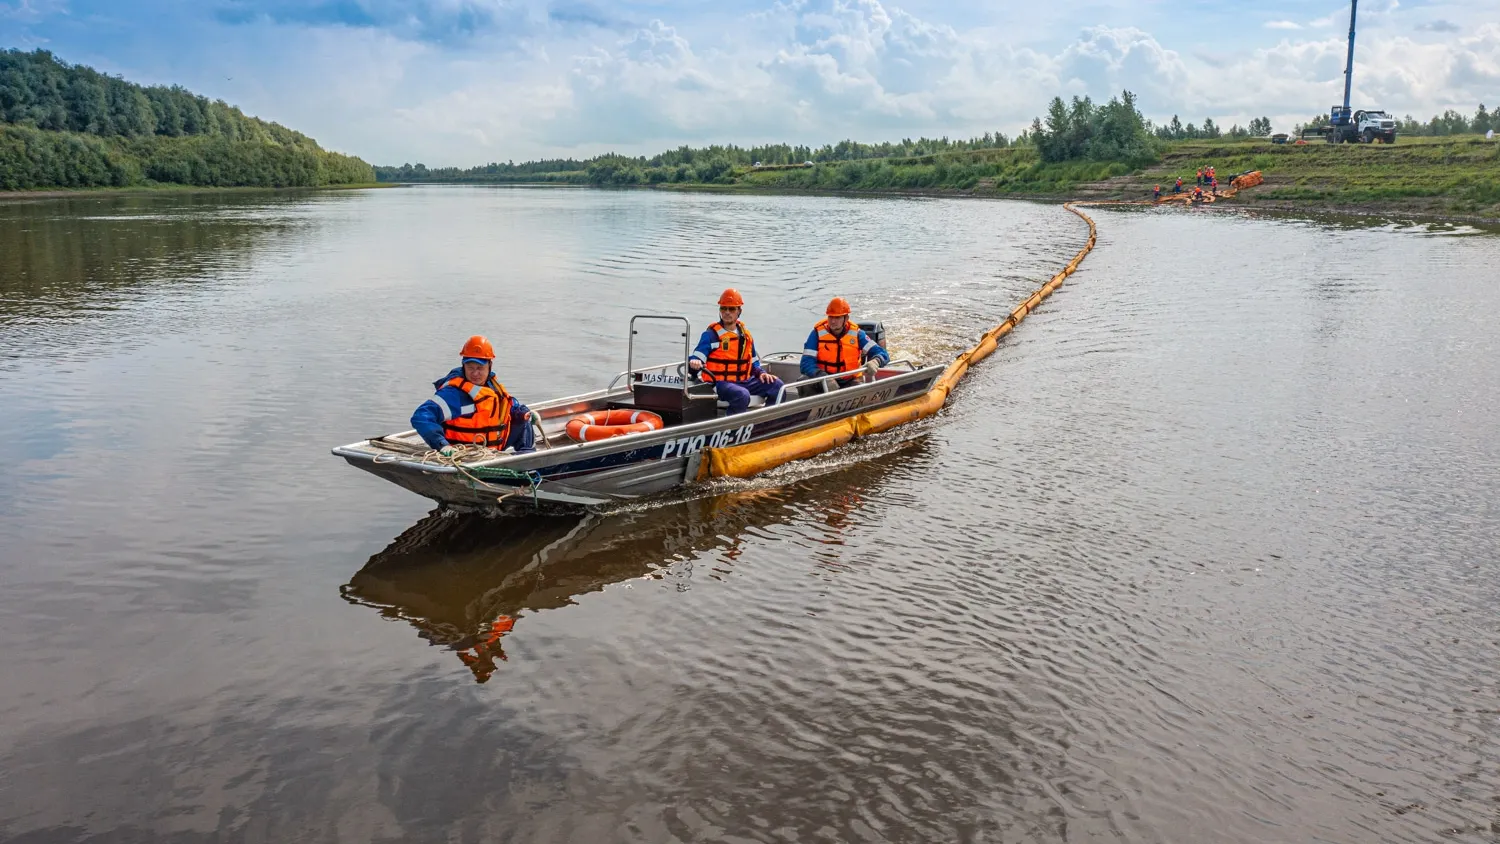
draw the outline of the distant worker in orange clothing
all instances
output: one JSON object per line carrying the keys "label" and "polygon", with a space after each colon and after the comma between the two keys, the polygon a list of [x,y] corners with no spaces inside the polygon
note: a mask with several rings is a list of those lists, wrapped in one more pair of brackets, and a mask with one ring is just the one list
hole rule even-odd
{"label": "distant worker in orange clothing", "polygon": [[1173,193],[1181,193],[1183,189],[1183,180],[1181,177],[1177,177],[1174,186]]}
{"label": "distant worker in orange clothing", "polygon": [[1202,201],[1204,195],[1201,186],[1195,186],[1195,187],[1192,193],[1192,201],[1197,202]]}
{"label": "distant worker in orange clothing", "polygon": [[1199,167],[1196,172],[1196,184],[1201,186],[1203,182],[1204,176],[1204,168]]}
{"label": "distant worker in orange clothing", "polygon": [[1161,197],[1161,188],[1159,184],[1154,186],[1154,190],[1153,201],[1160,201]]}
{"label": "distant worker in orange clothing", "polygon": [[1218,182],[1216,177],[1211,177],[1210,181],[1212,194],[1217,197]]}

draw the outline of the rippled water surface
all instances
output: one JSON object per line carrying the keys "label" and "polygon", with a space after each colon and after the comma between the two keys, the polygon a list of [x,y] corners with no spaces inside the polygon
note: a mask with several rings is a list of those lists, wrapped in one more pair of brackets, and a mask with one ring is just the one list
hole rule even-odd
{"label": "rippled water surface", "polygon": [[503,381],[524,400],[595,389],[624,367],[626,321],[636,312],[685,313],[701,328],[721,287],[738,286],[761,350],[796,350],[831,294],[886,322],[895,351],[937,361],[966,346],[1067,261],[1087,232],[1060,207],[1005,202],[673,195],[644,192],[431,188],[342,193],[85,198],[0,204],[0,841],[1193,841],[1495,841],[1500,821],[1500,238],[1463,228],[1260,219],[1222,213],[1095,211],[1101,240],[1081,271],[968,377],[939,417],[767,475],[604,514],[544,519],[455,518],[328,455],[329,446],[399,429],[472,332],[495,339]]}

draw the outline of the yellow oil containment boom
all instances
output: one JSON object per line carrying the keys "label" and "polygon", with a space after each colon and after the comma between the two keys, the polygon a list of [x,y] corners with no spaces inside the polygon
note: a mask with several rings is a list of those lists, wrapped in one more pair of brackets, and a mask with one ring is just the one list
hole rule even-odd
{"label": "yellow oil containment boom", "polygon": [[910,401],[835,421],[819,427],[769,440],[724,448],[703,449],[697,477],[699,481],[725,477],[748,478],[792,461],[811,457],[848,443],[855,439],[884,431],[933,414],[942,408],[948,396],[970,367],[995,351],[999,341],[1058,288],[1078,267],[1097,242],[1095,221],[1068,202],[1063,207],[1087,222],[1089,233],[1087,242],[1064,268],[1011,312],[1004,321],[983,335],[975,346],[958,356],[926,394]]}

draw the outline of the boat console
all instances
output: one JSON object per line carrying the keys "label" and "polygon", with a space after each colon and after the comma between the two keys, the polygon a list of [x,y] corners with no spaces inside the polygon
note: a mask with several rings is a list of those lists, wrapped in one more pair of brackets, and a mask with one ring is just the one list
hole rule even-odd
{"label": "boat console", "polygon": [[712,384],[683,384],[679,375],[675,384],[670,382],[654,382],[643,380],[649,373],[637,373],[631,383],[631,402],[611,402],[611,407],[617,406],[650,411],[660,416],[667,426],[687,424],[715,418],[718,411],[716,394]]}

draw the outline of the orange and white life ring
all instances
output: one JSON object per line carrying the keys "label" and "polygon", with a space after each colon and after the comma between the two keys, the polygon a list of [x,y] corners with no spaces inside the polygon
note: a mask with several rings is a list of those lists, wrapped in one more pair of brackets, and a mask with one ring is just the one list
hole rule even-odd
{"label": "orange and white life ring", "polygon": [[588,412],[573,416],[567,423],[566,432],[570,439],[579,442],[591,442],[629,434],[660,430],[664,425],[662,418],[656,414],[646,411],[635,411],[624,409]]}

